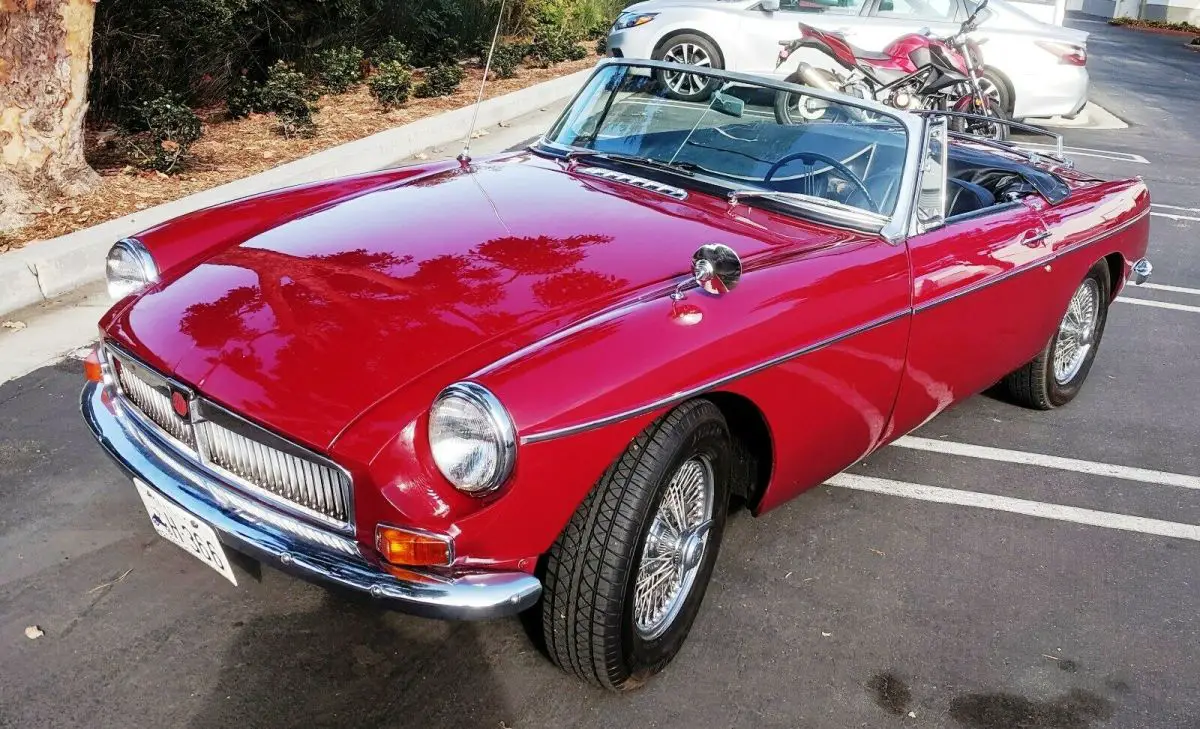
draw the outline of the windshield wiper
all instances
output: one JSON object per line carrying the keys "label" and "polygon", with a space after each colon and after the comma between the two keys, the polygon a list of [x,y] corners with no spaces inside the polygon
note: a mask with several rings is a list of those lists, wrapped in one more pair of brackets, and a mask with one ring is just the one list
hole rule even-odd
{"label": "windshield wiper", "polygon": [[803,193],[753,189],[744,189],[729,191],[727,198],[731,205],[735,205],[740,199],[751,197],[761,197],[788,200],[794,200],[819,206],[859,216],[863,216],[884,222],[888,220],[887,216],[868,210],[825,198]]}
{"label": "windshield wiper", "polygon": [[695,173],[705,171],[701,166],[688,162],[669,162],[640,156],[608,152],[592,149],[576,148],[568,151],[560,157],[561,160],[568,161],[584,158],[593,158],[666,171],[687,176],[694,176]]}

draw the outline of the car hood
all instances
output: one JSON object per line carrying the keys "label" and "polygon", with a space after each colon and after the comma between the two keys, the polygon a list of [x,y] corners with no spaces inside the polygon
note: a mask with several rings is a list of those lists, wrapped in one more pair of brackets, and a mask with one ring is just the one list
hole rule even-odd
{"label": "car hood", "polygon": [[[657,193],[576,173],[527,153],[478,165],[472,174],[454,168],[401,185],[376,189],[304,214],[221,250],[147,292],[113,319],[109,331],[115,339],[219,403],[316,448],[328,448],[340,432],[374,404],[416,378],[434,372],[448,384],[564,326],[651,286],[662,287],[688,270],[694,249],[715,239],[732,244],[745,259],[772,245],[754,222],[729,216],[723,200],[696,194],[684,202]],[[815,240],[837,238],[837,232],[805,224],[800,234]]]}

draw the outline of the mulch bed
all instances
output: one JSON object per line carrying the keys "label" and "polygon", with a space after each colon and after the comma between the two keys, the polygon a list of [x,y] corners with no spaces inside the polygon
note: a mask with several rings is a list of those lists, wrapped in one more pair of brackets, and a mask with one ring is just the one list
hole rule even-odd
{"label": "mulch bed", "polygon": [[[233,181],[374,133],[475,103],[483,70],[471,67],[454,96],[411,100],[397,110],[383,111],[363,84],[341,95],[322,97],[315,117],[317,132],[312,138],[286,138],[278,133],[273,115],[253,115],[247,119],[229,120],[223,107],[197,110],[204,123],[204,135],[192,146],[186,166],[171,176],[133,168],[117,150],[112,129],[88,129],[85,142],[88,161],[101,177],[100,185],[86,196],[58,201],[36,217],[33,223],[12,234],[0,235],[0,253],[56,237]],[[545,69],[522,67],[515,78],[490,80],[484,97],[491,98],[594,66],[595,55],[582,60],[565,62]]]}
{"label": "mulch bed", "polygon": [[1109,23],[1117,27],[1167,35],[1188,36],[1193,36],[1200,35],[1200,29],[1194,30],[1187,30],[1170,28],[1138,23]]}

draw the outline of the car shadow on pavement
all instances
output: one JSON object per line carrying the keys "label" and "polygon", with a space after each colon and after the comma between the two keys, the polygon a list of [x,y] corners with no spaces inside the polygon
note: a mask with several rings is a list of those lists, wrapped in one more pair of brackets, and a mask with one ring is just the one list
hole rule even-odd
{"label": "car shadow on pavement", "polygon": [[194,729],[237,727],[353,727],[357,729],[418,726],[497,727],[505,714],[502,697],[495,684],[474,625],[467,623],[444,623],[383,611],[376,605],[330,593],[317,610],[293,614],[262,615],[244,623],[233,623],[238,633],[220,664],[218,681],[188,726]]}

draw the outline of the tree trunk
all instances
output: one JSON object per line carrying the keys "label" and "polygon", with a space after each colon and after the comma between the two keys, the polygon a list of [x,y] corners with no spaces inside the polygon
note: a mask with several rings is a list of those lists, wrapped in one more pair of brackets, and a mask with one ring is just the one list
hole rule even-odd
{"label": "tree trunk", "polygon": [[100,180],[84,159],[83,135],[94,16],[94,0],[0,0],[0,232],[21,227],[58,195],[79,195],[91,189]]}

